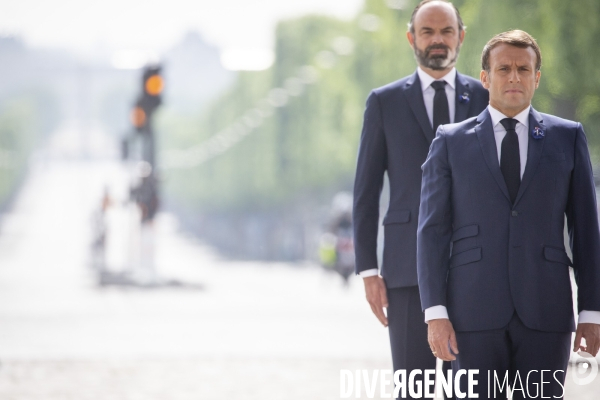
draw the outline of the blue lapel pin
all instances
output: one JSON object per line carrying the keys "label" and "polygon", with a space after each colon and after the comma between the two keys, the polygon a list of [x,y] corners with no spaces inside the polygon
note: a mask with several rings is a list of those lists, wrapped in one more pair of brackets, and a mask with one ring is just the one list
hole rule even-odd
{"label": "blue lapel pin", "polygon": [[537,126],[533,128],[531,132],[531,135],[533,139],[541,139],[545,137],[545,132],[538,126]]}
{"label": "blue lapel pin", "polygon": [[470,99],[469,93],[467,92],[465,92],[461,95],[459,95],[458,99],[460,103],[467,104],[469,103]]}

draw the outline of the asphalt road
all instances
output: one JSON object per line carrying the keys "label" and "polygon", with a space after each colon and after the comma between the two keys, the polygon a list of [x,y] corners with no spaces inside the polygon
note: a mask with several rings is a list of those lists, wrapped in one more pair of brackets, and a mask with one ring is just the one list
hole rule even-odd
{"label": "asphalt road", "polygon": [[[277,399],[340,399],[340,370],[391,369],[386,330],[378,325],[365,302],[361,282],[355,279],[346,290],[337,276],[327,274],[315,265],[231,261],[221,258],[201,243],[180,231],[173,217],[161,214],[155,225],[156,267],[160,276],[196,285],[189,288],[98,287],[96,273],[89,265],[90,215],[99,202],[103,186],[108,183],[122,186],[126,178],[119,166],[110,162],[98,163],[52,161],[35,163],[11,211],[0,220],[0,400],[82,400]],[[117,244],[131,236],[127,209],[115,207],[111,226],[113,237],[109,258],[116,270],[127,267],[129,247]],[[588,386],[576,386],[567,378],[567,399],[597,399],[600,392],[600,377]]]}

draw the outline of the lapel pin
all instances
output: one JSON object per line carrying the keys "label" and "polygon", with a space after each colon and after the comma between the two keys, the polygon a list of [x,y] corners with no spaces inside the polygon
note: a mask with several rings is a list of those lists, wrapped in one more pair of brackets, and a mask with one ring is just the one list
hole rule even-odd
{"label": "lapel pin", "polygon": [[470,99],[469,93],[467,92],[465,92],[461,95],[459,95],[458,99],[460,103],[466,104],[469,103]]}
{"label": "lapel pin", "polygon": [[532,137],[535,139],[540,139],[544,138],[545,134],[543,130],[538,126],[535,126],[531,132]]}

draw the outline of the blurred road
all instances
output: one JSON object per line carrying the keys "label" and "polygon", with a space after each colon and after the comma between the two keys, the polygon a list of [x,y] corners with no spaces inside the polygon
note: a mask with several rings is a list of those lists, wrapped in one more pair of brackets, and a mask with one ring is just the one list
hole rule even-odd
{"label": "blurred road", "polygon": [[0,241],[0,399],[156,399],[303,398],[317,399],[337,398],[339,391],[339,368],[389,368],[387,349],[387,331],[379,326],[363,301],[361,282],[355,280],[346,291],[337,276],[329,275],[313,265],[292,265],[225,261],[193,239],[178,232],[176,221],[168,215],[161,215],[157,222],[157,265],[160,275],[203,285],[203,290],[184,289],[98,288],[93,270],[88,266],[91,212],[98,204],[106,181],[125,181],[117,164],[51,161],[34,165],[11,211],[2,217]]}
{"label": "blurred road", "polygon": [[[278,399],[318,400],[339,398],[340,369],[391,369],[387,331],[379,326],[364,300],[361,282],[353,278],[349,290],[345,290],[338,276],[325,274],[318,266],[249,262],[235,262],[222,259],[194,239],[180,232],[173,217],[163,214],[157,220],[157,268],[162,276],[203,285],[203,289],[184,289],[100,288],[96,284],[94,271],[89,267],[90,215],[99,202],[103,186],[108,182],[125,182],[120,165],[110,162],[36,161],[12,209],[0,222],[0,400],[89,400]],[[579,387],[568,381],[566,399],[598,399],[600,377],[591,386]]]}

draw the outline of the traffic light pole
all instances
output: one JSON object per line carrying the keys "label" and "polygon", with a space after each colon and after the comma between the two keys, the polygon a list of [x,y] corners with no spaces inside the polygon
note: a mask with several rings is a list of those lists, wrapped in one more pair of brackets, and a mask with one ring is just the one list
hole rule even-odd
{"label": "traffic light pole", "polygon": [[151,125],[149,123],[145,130],[142,134],[142,139],[144,142],[142,156],[143,160],[149,163],[152,168],[151,174],[155,175],[156,156],[155,147],[155,142],[154,133]]}
{"label": "traffic light pole", "polygon": [[137,188],[135,198],[142,212],[142,224],[152,222],[157,211],[158,205],[158,183],[156,173],[156,155],[155,140],[152,123],[152,118],[156,110],[160,105],[162,101],[161,96],[164,84],[161,75],[161,67],[157,65],[144,68],[142,79],[142,93],[136,103],[132,113],[132,121],[141,139],[141,153],[142,164],[140,174],[141,182],[139,187]]}
{"label": "traffic light pole", "polygon": [[[160,278],[156,273],[154,262],[154,248],[155,236],[153,220],[159,206],[158,177],[156,171],[156,140],[153,128],[152,119],[154,113],[161,103],[161,95],[163,88],[163,80],[161,76],[161,69],[159,65],[145,67],[143,72],[142,83],[142,92],[135,102],[131,114],[131,121],[135,130],[133,135],[124,138],[121,149],[123,161],[135,157],[136,165],[135,184],[131,186],[130,198],[135,205],[129,204],[135,211],[135,217],[139,223],[135,224],[137,229],[131,231],[132,255],[130,261],[132,266],[131,270],[116,274],[106,271],[100,278],[101,284],[153,287],[162,287],[166,286],[203,288],[201,285],[184,283],[177,280]],[[129,149],[135,141],[135,152]]]}
{"label": "traffic light pole", "polygon": [[132,198],[137,205],[141,215],[139,234],[139,260],[138,279],[147,284],[153,285],[157,284],[154,262],[154,232],[153,221],[159,206],[158,178],[156,172],[156,145],[152,121],[154,113],[161,103],[161,96],[163,85],[160,66],[149,66],[144,69],[142,80],[142,92],[135,104],[131,117],[133,125],[138,134],[141,153],[137,169],[137,182],[131,193]]}

